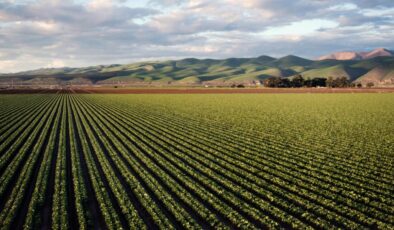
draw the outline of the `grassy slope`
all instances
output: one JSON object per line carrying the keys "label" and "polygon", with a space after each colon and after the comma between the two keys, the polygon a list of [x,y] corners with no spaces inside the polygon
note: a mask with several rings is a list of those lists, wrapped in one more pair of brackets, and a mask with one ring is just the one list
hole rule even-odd
{"label": "grassy slope", "polygon": [[356,64],[362,68],[369,69],[366,73],[360,76],[357,80],[357,81],[364,82],[394,82],[394,58],[384,58],[380,57],[374,59],[369,63],[365,63],[365,62]]}
{"label": "grassy slope", "polygon": [[[290,55],[279,59],[275,59],[267,56],[262,56],[255,58],[231,58],[222,60],[189,58],[177,61],[145,62],[122,65],[96,66],[81,68],[42,69],[24,72],[16,74],[11,77],[17,77],[19,81],[32,82],[67,82],[75,84],[79,82],[92,83],[115,83],[119,82],[126,83],[138,82],[169,83],[175,84],[211,82],[211,83],[250,82],[264,79],[270,77],[290,77],[301,73],[305,78],[323,77],[327,77],[331,76],[336,77],[344,76],[352,80],[360,81],[362,80],[375,81],[388,80],[393,78],[394,65],[394,58],[386,57],[381,57],[368,60],[358,61],[340,61],[334,60],[314,61]],[[10,75],[2,75],[1,80],[6,81],[10,79]]]}

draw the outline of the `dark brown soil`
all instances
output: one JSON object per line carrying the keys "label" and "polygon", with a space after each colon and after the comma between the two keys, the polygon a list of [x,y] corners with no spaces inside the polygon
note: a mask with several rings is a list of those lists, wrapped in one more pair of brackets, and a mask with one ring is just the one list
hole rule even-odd
{"label": "dark brown soil", "polygon": [[122,88],[118,89],[112,88],[75,88],[71,89],[12,89],[0,90],[0,94],[21,94],[42,93],[46,94],[67,93],[92,94],[253,94],[276,93],[394,93],[394,88],[364,88],[360,89],[356,88],[248,88],[242,89],[220,88]]}

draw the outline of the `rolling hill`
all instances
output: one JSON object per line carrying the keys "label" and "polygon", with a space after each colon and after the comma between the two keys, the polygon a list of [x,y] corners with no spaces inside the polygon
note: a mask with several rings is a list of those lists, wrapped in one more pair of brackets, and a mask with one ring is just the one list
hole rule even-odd
{"label": "rolling hill", "polygon": [[326,78],[331,77],[335,78],[344,76],[352,81],[365,83],[372,82],[376,85],[394,85],[394,57],[386,56],[380,56],[364,60],[340,60],[330,59],[314,61],[290,55],[278,59],[267,56],[252,58],[206,59],[189,58],[180,60],[156,61],[141,62],[123,65],[103,65],[80,68],[59,68],[41,69],[16,73],[0,75],[0,83],[2,87],[13,85],[75,85],[79,86],[88,85],[228,85],[236,83],[254,84],[270,77],[290,77],[300,74],[306,78],[312,78],[321,77]]}

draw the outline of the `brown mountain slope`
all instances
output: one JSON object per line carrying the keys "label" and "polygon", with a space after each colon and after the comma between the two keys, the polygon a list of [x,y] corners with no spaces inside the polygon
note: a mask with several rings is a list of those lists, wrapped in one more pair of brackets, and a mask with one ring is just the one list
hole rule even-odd
{"label": "brown mountain slope", "polygon": [[382,56],[386,57],[390,57],[394,56],[394,52],[386,49],[384,48],[378,48],[369,52],[356,52],[352,51],[338,52],[327,55],[321,56],[323,57],[318,58],[318,60],[325,60],[329,59],[340,60],[364,60]]}
{"label": "brown mountain slope", "polygon": [[365,74],[360,77],[355,81],[359,82],[364,83],[372,82],[376,84],[394,84],[394,70],[390,68],[382,66],[377,66]]}
{"label": "brown mountain slope", "polygon": [[394,52],[383,48],[379,48],[369,52],[360,53],[363,58],[364,59],[368,59],[378,57],[383,57],[381,56],[388,57],[386,56],[390,57],[394,56]]}

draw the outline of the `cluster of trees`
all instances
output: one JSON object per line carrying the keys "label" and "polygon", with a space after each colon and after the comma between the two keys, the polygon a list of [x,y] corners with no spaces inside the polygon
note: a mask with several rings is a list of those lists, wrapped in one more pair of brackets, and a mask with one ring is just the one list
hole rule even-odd
{"label": "cluster of trees", "polygon": [[[345,77],[333,78],[334,77],[322,78],[304,79],[301,75],[297,75],[291,79],[288,78],[272,77],[264,80],[263,83],[265,87],[278,88],[290,88],[313,87],[320,87],[341,88],[356,87],[361,88],[363,84],[359,83],[353,83]],[[367,84],[367,87],[372,87],[373,83],[371,84]]]}
{"label": "cluster of trees", "polygon": [[242,84],[233,84],[232,83],[231,88],[244,88],[246,87]]}
{"label": "cluster of trees", "polygon": [[337,78],[329,77],[326,81],[326,86],[332,88],[346,88],[351,86],[351,82],[345,77],[341,77]]}
{"label": "cluster of trees", "polygon": [[273,77],[271,77],[263,81],[264,87],[283,88],[291,88],[312,87],[323,87],[327,86],[327,79],[323,78],[305,79],[300,75],[297,75],[291,79],[287,78]]}

